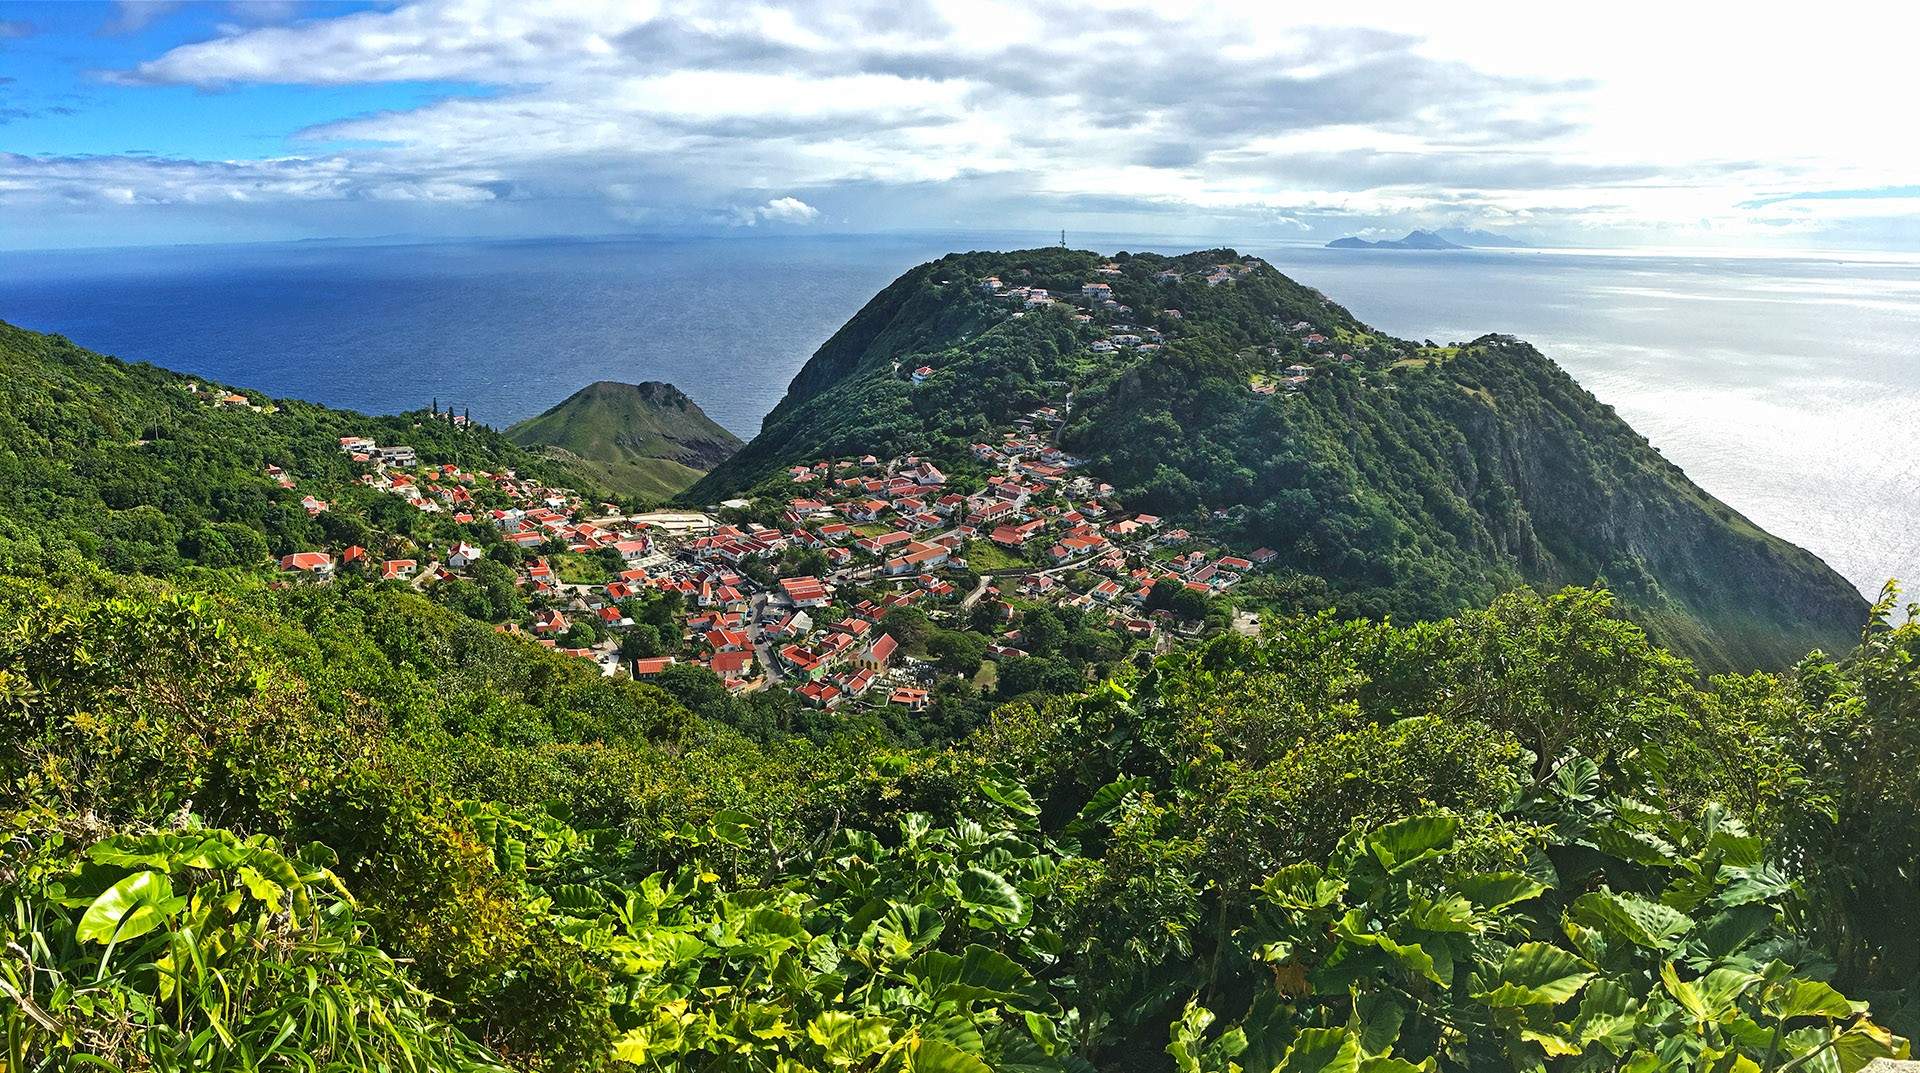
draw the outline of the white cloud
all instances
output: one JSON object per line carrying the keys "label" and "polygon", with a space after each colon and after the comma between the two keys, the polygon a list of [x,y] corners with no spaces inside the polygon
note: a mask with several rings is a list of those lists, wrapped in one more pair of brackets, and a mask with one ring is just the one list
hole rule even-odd
{"label": "white cloud", "polygon": [[738,221],[747,226],[753,226],[761,222],[797,225],[811,223],[821,215],[818,209],[792,196],[782,196],[768,201],[762,205],[742,211],[737,216]]}
{"label": "white cloud", "polygon": [[339,16],[319,6],[293,25],[237,26],[146,60],[115,76],[124,82],[218,88],[250,84],[481,83],[492,90],[324,124],[302,135],[311,155],[271,161],[13,161],[0,163],[0,200],[88,196],[74,173],[106,170],[141,203],[323,198],[464,203],[502,199],[598,202],[610,220],[684,218],[807,223],[786,197],[736,211],[773,190],[854,191],[874,201],[920,201],[926,221],[983,211],[992,225],[1026,226],[1081,212],[1109,220],[1225,221],[1305,232],[1479,222],[1588,241],[1763,238],[1839,226],[1864,235],[1883,206],[1757,202],[1816,189],[1898,187],[1920,177],[1920,140],[1905,138],[1905,43],[1920,35],[1915,10],[1879,11],[1871,35],[1840,11],[1791,25],[1632,0],[1599,15],[1502,0],[1446,13],[1410,0],[1354,0],[1329,24],[1294,6],[1236,0],[1202,8],[1038,0],[1016,3],[681,0],[419,0]]}

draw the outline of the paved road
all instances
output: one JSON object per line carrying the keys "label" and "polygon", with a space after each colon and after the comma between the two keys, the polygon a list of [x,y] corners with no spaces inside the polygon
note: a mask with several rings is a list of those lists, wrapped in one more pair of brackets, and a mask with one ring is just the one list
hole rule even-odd
{"label": "paved road", "polygon": [[756,661],[762,673],[760,684],[750,688],[750,691],[766,688],[779,682],[783,676],[774,655],[774,646],[765,638],[761,628],[761,619],[771,604],[771,596],[767,593],[760,593],[751,598],[749,610],[749,630],[754,642],[752,646]]}
{"label": "paved road", "polygon": [[961,611],[966,611],[975,605],[984,594],[989,586],[990,580],[988,576],[982,575],[974,588],[961,602],[959,606]]}

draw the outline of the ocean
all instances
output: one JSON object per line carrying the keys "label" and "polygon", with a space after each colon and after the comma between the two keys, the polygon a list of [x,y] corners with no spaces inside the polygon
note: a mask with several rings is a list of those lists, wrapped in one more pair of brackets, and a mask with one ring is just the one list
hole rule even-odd
{"label": "ocean", "polygon": [[[91,348],[269,392],[368,411],[396,411],[438,401],[500,426],[539,412],[592,380],[670,380],[722,424],[749,438],[811,351],[903,269],[952,249],[1033,245],[1032,236],[776,237],[366,245],[306,244],[0,253],[0,320],[63,334]],[[1501,331],[1535,342],[1703,486],[1765,528],[1812,550],[1870,595],[1889,577],[1920,579],[1920,263],[1871,256],[1763,257],[1622,254],[1603,251],[1346,251],[1252,244],[1244,247],[1394,335],[1445,342]],[[1070,236],[1089,248],[1178,251],[1204,245],[1106,236]]]}

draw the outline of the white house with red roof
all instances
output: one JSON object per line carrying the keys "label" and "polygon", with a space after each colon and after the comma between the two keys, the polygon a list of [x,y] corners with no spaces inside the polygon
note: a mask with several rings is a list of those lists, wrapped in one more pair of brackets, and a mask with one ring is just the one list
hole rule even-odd
{"label": "white house with red roof", "polygon": [[325,552],[311,551],[290,554],[282,557],[279,561],[281,571],[303,573],[316,578],[330,578],[334,570],[333,558]]}
{"label": "white house with red roof", "polygon": [[630,563],[646,557],[650,552],[652,547],[650,539],[643,536],[638,538],[618,541],[613,544],[613,548],[620,556],[623,561]]}
{"label": "white house with red roof", "polygon": [[458,569],[463,569],[484,557],[484,553],[478,548],[465,542],[461,542],[455,546],[448,556],[446,561],[449,566]]}

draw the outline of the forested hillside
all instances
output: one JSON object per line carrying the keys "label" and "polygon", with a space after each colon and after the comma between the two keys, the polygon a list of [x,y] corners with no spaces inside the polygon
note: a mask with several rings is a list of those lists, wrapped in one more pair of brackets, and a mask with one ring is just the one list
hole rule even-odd
{"label": "forested hillside", "polygon": [[[593,478],[528,454],[489,429],[455,422],[452,414],[363,415],[293,400],[274,400],[144,364],[126,364],[52,336],[0,324],[0,555],[37,566],[41,557],[83,556],[121,572],[165,574],[190,565],[220,567],[244,565],[326,544],[380,546],[387,537],[425,536],[426,523],[403,500],[365,489],[339,439],[361,435],[414,447],[423,461],[474,468],[509,469],[595,491]],[[312,513],[301,504],[310,495],[325,501],[327,510]],[[298,486],[277,481],[273,469],[300,476]]]}
{"label": "forested hillside", "polygon": [[1345,310],[1256,260],[1227,251],[1114,257],[1062,249],[950,256],[912,270],[876,297],[805,366],[759,436],[691,491],[707,499],[765,482],[782,467],[822,457],[921,451],[961,465],[971,444],[1011,415],[1070,396],[1072,413],[1060,443],[1115,486],[1125,508],[1178,516],[1211,513],[1219,531],[1278,552],[1274,575],[1261,582],[1268,606],[1431,617],[1478,605],[1517,585],[1606,584],[1660,641],[1712,668],[1782,667],[1813,647],[1843,648],[1867,606],[1856,590],[1814,556],[1766,533],[1690,481],[1623,421],[1528,344],[1498,336],[1446,347],[1395,339],[1361,325]]}

